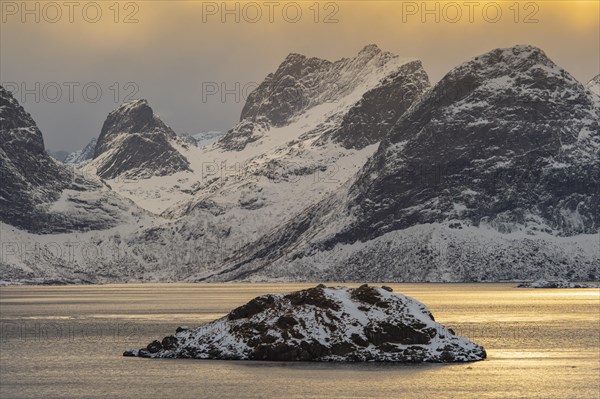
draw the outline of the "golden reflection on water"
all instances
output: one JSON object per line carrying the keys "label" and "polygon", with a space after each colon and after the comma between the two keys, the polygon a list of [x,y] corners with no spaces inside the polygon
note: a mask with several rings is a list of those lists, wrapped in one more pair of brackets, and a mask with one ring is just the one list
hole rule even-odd
{"label": "golden reflection on water", "polygon": [[446,365],[323,364],[168,360],[164,361],[124,358],[120,354],[127,348],[144,346],[151,340],[170,334],[179,325],[198,325],[222,316],[232,309],[263,293],[286,292],[315,285],[311,284],[137,284],[125,285],[39,287],[0,287],[0,319],[2,336],[0,342],[1,398],[54,397],[174,397],[179,398],[282,397],[477,398],[598,398],[600,375],[600,291],[596,289],[516,289],[513,284],[389,284],[395,291],[414,297],[427,305],[438,320],[485,347],[488,353],[487,361],[468,364]]}

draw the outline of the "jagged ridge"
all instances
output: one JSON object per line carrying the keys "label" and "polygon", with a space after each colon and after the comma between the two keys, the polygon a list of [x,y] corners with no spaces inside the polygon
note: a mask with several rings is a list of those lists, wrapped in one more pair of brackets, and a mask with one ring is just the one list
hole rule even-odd
{"label": "jagged ridge", "polygon": [[[454,279],[469,275],[462,270],[472,270],[472,279],[525,278],[528,266],[543,261],[556,270],[568,260],[589,279],[598,261],[586,248],[579,248],[582,258],[575,263],[571,257],[576,251],[566,249],[573,241],[553,242],[552,236],[568,237],[596,233],[600,222],[600,101],[564,70],[555,65],[541,50],[529,45],[492,51],[454,69],[429,91],[403,116],[351,184],[317,205],[306,210],[287,225],[242,252],[216,279],[250,278],[256,273],[274,277],[292,274],[299,279],[303,273],[328,279],[349,268],[366,279],[392,278],[396,280],[412,279],[415,271],[422,267],[427,271],[421,278]],[[481,276],[481,256],[461,258],[458,271],[433,262],[430,245],[433,236],[445,235],[427,229],[438,224],[459,247],[470,236],[459,233],[462,228],[488,228],[496,232],[496,252],[484,260],[490,272]],[[407,259],[407,264],[398,264],[397,258],[382,256],[401,244],[395,239],[407,239],[399,232],[414,227],[411,234],[418,238],[414,248],[423,252],[423,256]],[[532,238],[524,244],[504,235],[521,231]],[[355,244],[359,247],[339,255],[331,251]],[[563,267],[559,278],[575,273]],[[543,254],[555,252],[562,255],[549,259]],[[318,261],[324,257],[331,262],[324,266]],[[475,233],[474,237],[482,246],[484,241]],[[301,259],[315,256],[306,265]],[[553,245],[566,245],[556,252]],[[361,256],[350,255],[360,248]],[[353,273],[345,273],[345,278],[352,278]],[[406,273],[394,272],[399,267]]]}

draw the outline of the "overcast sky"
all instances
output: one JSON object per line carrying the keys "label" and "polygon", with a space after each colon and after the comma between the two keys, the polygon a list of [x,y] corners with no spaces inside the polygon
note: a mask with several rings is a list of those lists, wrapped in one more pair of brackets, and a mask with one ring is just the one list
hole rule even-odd
{"label": "overcast sky", "polygon": [[[98,134],[106,115],[127,97],[146,98],[155,111],[178,133],[228,129],[238,120],[245,94],[276,68],[288,53],[293,52],[334,60],[353,56],[369,42],[401,56],[421,59],[433,83],[461,62],[495,48],[523,44],[538,45],[558,64],[584,83],[600,72],[600,6],[598,1],[552,1],[521,2],[515,7],[515,1],[427,2],[427,10],[418,2],[396,0],[324,2],[278,2],[228,3],[226,10],[220,2],[162,1],[120,2],[116,8],[113,1],[75,2],[71,9],[61,1],[55,3],[2,1],[2,21],[0,31],[0,80],[7,89],[17,90],[16,96],[33,116],[44,135],[46,147],[51,150],[77,150]],[[236,92],[240,95],[228,94],[223,102],[220,93],[208,95],[208,91],[223,88]]]}

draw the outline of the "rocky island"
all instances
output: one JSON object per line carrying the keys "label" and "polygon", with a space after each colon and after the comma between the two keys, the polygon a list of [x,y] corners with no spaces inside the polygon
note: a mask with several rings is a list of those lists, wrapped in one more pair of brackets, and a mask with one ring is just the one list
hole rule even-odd
{"label": "rocky island", "polygon": [[517,288],[599,288],[599,284],[589,283],[578,283],[561,280],[551,281],[543,279],[538,280],[529,282],[523,282],[518,285]]}
{"label": "rocky island", "polygon": [[309,361],[361,362],[365,361],[388,362],[437,362],[441,363],[479,361],[487,357],[483,347],[455,334],[453,330],[436,322],[427,307],[415,299],[396,293],[389,287],[372,287],[365,284],[357,288],[320,286],[285,294],[269,294],[260,296],[233,310],[224,317],[194,329],[178,327],[176,334],[151,343],[144,349],[124,351],[124,356],[134,356],[152,358],[184,358],[238,360]]}

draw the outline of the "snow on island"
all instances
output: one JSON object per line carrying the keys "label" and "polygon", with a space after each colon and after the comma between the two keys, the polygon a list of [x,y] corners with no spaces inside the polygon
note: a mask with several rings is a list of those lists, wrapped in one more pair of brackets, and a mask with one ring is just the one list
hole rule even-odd
{"label": "snow on island", "polygon": [[185,358],[239,360],[308,361],[360,362],[365,361],[390,362],[466,362],[486,359],[485,349],[463,337],[455,335],[454,331],[436,322],[426,306],[414,299],[400,294],[394,294],[389,287],[372,287],[365,284],[358,288],[336,287],[326,287],[322,284],[315,287],[286,294],[271,294],[260,296],[237,308],[224,317],[194,329],[178,327],[176,334],[151,343],[144,349],[126,351],[123,355],[153,358]]}

